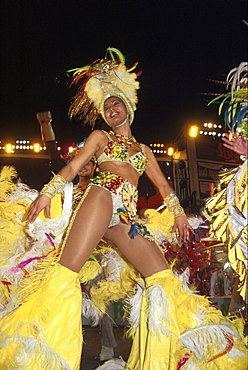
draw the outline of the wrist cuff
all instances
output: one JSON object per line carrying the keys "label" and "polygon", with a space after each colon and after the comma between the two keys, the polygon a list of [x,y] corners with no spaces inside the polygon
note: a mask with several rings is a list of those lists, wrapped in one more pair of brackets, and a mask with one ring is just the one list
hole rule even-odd
{"label": "wrist cuff", "polygon": [[64,188],[66,183],[66,180],[60,175],[55,175],[51,181],[48,184],[44,185],[43,189],[41,190],[40,194],[44,194],[50,197],[51,198],[53,198],[53,196],[59,193],[63,193]]}
{"label": "wrist cuff", "polygon": [[164,205],[166,205],[167,209],[174,214],[175,217],[182,216],[180,215],[185,215],[185,213],[179,202],[179,200],[177,196],[176,196],[174,192],[172,192],[166,197],[165,197],[163,201]]}

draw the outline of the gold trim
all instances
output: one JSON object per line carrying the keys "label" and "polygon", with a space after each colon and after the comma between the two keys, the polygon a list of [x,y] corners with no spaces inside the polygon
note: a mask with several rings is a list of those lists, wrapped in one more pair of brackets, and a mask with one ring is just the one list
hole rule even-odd
{"label": "gold trim", "polygon": [[62,253],[69,235],[69,233],[78,211],[84,201],[90,190],[92,186],[93,185],[89,185],[86,189],[81,199],[77,205],[77,206],[73,212],[68,225],[67,228],[63,242],[61,246],[61,248],[59,252],[59,257],[60,257]]}

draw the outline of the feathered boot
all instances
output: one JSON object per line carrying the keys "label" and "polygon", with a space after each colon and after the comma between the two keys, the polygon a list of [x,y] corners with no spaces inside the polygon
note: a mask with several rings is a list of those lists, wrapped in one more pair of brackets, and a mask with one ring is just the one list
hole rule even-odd
{"label": "feathered boot", "polygon": [[27,287],[31,292],[21,305],[0,319],[0,367],[2,370],[6,369],[55,370],[79,370],[82,347],[81,303],[82,297],[78,274],[57,263],[46,270],[41,271],[36,276],[36,281],[32,281]]}
{"label": "feathered boot", "polygon": [[246,370],[247,363],[245,346],[238,332],[232,323],[221,315],[220,311],[215,309],[206,298],[192,293],[187,286],[186,282],[182,281],[169,270],[164,270],[145,279],[146,287],[143,292],[140,314],[140,319],[135,318],[132,332],[134,339],[127,365],[122,367],[128,370],[194,370],[198,369],[211,370],[231,369]]}

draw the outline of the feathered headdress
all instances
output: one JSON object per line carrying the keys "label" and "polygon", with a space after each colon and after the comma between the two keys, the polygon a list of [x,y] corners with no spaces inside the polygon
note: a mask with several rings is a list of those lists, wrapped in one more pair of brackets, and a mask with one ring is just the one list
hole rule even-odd
{"label": "feathered headdress", "polygon": [[100,59],[86,66],[68,71],[69,72],[73,72],[73,77],[72,84],[78,84],[80,81],[80,86],[78,92],[73,101],[69,109],[69,114],[70,118],[80,115],[85,116],[85,123],[89,123],[93,127],[100,113],[105,120],[104,111],[104,103],[108,98],[113,96],[118,97],[123,101],[130,115],[130,124],[132,123],[134,116],[134,112],[136,109],[136,104],[138,101],[136,91],[139,87],[139,83],[136,79],[138,74],[130,72],[138,65],[136,63],[131,69],[127,70],[123,54],[118,49],[112,48],[107,48],[104,59]]}
{"label": "feathered headdress", "polygon": [[228,89],[230,86],[230,92],[221,95],[212,100],[209,104],[215,102],[221,98],[223,99],[219,107],[219,114],[223,109],[223,107],[227,104],[224,114],[224,119],[226,124],[228,128],[240,135],[248,136],[248,62],[243,62],[237,67],[232,69],[227,76],[225,84],[226,84]]}

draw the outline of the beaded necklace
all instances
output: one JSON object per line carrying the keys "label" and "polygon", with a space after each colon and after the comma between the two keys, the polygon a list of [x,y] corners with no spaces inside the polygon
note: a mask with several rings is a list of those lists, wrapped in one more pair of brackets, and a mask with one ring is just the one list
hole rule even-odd
{"label": "beaded necklace", "polygon": [[118,143],[118,144],[126,146],[127,148],[131,147],[133,143],[138,143],[136,139],[133,137],[127,137],[116,133],[112,131],[110,131],[109,134],[115,136],[116,140]]}

